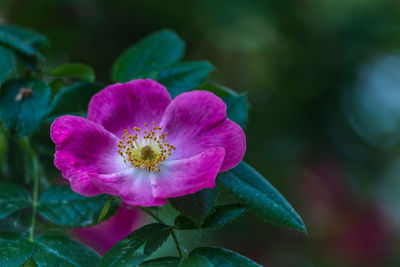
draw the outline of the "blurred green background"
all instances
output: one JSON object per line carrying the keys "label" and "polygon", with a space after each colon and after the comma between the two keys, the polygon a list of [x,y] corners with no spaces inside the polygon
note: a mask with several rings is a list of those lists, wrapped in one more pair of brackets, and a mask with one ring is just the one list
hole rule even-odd
{"label": "blurred green background", "polygon": [[4,22],[32,28],[48,36],[51,41],[48,67],[67,62],[82,62],[94,66],[99,81],[110,83],[110,67],[120,53],[139,39],[160,28],[172,28],[187,42],[186,60],[209,60],[218,69],[211,75],[212,79],[239,92],[247,92],[251,108],[246,132],[248,147],[245,159],[271,181],[284,195],[304,219],[309,231],[309,236],[263,224],[257,218],[246,216],[218,231],[202,234],[209,244],[227,247],[251,258],[265,266],[400,266],[399,246],[400,240],[400,68],[400,2],[393,0],[275,0],[266,1],[210,0],[182,1],[62,0],[0,0],[0,19]]}

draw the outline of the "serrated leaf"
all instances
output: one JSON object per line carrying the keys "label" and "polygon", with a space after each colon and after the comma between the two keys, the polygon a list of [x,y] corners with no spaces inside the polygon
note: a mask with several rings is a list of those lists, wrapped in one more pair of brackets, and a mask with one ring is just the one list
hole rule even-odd
{"label": "serrated leaf", "polygon": [[97,92],[105,86],[100,83],[83,82],[79,82],[67,87],[63,88],[54,98],[50,106],[47,111],[47,117],[53,117],[62,115],[67,114],[76,113],[86,111],[91,98]]}
{"label": "serrated leaf", "polygon": [[185,216],[181,214],[175,218],[174,223],[177,229],[180,230],[188,230],[197,229],[201,228],[201,224],[200,226],[193,222],[192,220]]}
{"label": "serrated leaf", "polygon": [[0,45],[0,87],[7,78],[8,78],[12,71],[14,64],[14,56],[11,50],[8,49]]}
{"label": "serrated leaf", "polygon": [[139,265],[141,267],[178,267],[181,260],[181,258],[175,257],[161,257],[163,258],[159,258],[147,261],[144,262]]}
{"label": "serrated leaf", "polygon": [[0,120],[3,120],[5,127],[15,129],[19,135],[31,134],[38,128],[46,111],[47,110],[51,94],[50,89],[47,84],[39,80],[16,80],[5,83],[3,89],[3,93],[0,97]]}
{"label": "serrated leaf", "polygon": [[19,210],[1,219],[0,220],[0,232],[16,233],[26,235],[29,231],[31,220],[32,218],[30,213],[26,212],[23,210]]}
{"label": "serrated leaf", "polygon": [[245,128],[247,123],[248,117],[248,105],[247,96],[245,93],[239,94],[228,88],[224,86],[214,83],[208,82],[203,84],[199,88],[199,90],[206,90],[212,92],[222,99],[226,103],[227,107],[227,117],[238,124],[243,128]]}
{"label": "serrated leaf", "polygon": [[182,215],[177,216],[175,220],[175,226],[180,230],[185,230],[196,229],[201,228],[201,229],[222,227],[224,225],[236,219],[246,211],[246,208],[239,204],[229,204],[227,205],[216,206],[212,213],[204,220],[200,227],[196,226],[196,224],[188,218]]}
{"label": "serrated leaf", "polygon": [[0,266],[15,267],[21,266],[23,264],[31,257],[34,251],[34,247],[33,243],[28,241],[26,237],[16,234],[4,233],[0,233]]}
{"label": "serrated leaf", "polygon": [[238,266],[245,267],[260,267],[262,266],[249,259],[237,253],[230,250],[218,247],[200,247],[195,249],[190,252],[189,257],[196,256],[200,256],[205,258],[209,260],[212,264],[211,266],[221,266],[222,263],[224,267],[234,267]]}
{"label": "serrated leaf", "polygon": [[36,263],[39,267],[46,266],[79,266],[86,267],[97,266],[100,258],[96,253],[87,247],[79,243],[62,236],[45,235],[41,235],[35,238],[36,251],[33,257]]}
{"label": "serrated leaf", "polygon": [[39,33],[29,29],[21,27],[16,26],[4,25],[0,25],[0,44],[11,48],[18,52],[23,54],[27,56],[40,57],[41,55],[39,50],[41,46],[48,46],[48,41],[47,37]]}
{"label": "serrated leaf", "polygon": [[149,256],[163,244],[171,233],[172,229],[171,227],[163,224],[154,223],[142,227],[126,237],[115,245],[105,254],[100,263],[99,267],[106,266],[130,266],[142,263]]}
{"label": "serrated leaf", "polygon": [[69,64],[64,64],[56,67],[51,70],[50,71],[48,75],[58,77],[66,77],[79,79],[84,80],[91,82],[95,82],[95,73],[92,67],[88,65],[80,63],[67,63]]}
{"label": "serrated leaf", "polygon": [[217,191],[218,193],[217,187],[210,189],[204,189],[196,193],[177,198],[173,198],[169,199],[169,203],[178,211],[182,213],[185,216],[191,219],[196,225],[200,226],[204,219],[209,215],[213,208],[217,197]]}
{"label": "serrated leaf", "polygon": [[222,182],[229,191],[246,207],[265,221],[274,225],[283,226],[304,232],[306,233],[306,228],[301,218],[281,194],[259,173],[243,161],[234,168],[223,174],[218,174],[218,180]]}
{"label": "serrated leaf", "polygon": [[214,68],[209,62],[205,61],[195,61],[193,62],[183,62],[166,68],[160,71],[157,76],[157,80],[162,84],[166,86],[172,97],[174,97],[181,93],[186,92],[192,90],[196,88],[205,80],[208,75]]}
{"label": "serrated leaf", "polygon": [[207,258],[197,255],[189,255],[189,257],[185,258],[179,265],[179,267],[193,267],[197,266],[206,267],[211,267],[216,266],[210,262]]}
{"label": "serrated leaf", "polygon": [[227,205],[223,205],[215,207],[215,210],[206,218],[201,227],[202,228],[215,228],[223,226],[223,225],[236,219],[243,214],[246,210],[246,208],[239,204],[229,204]]}
{"label": "serrated leaf", "polygon": [[117,60],[113,66],[112,71],[112,77],[114,81],[121,82],[126,82],[138,78],[154,78],[156,72],[179,61],[182,57],[184,52],[184,43],[177,34],[170,30],[165,29],[154,33],[147,37],[141,40],[136,44],[125,51]]}
{"label": "serrated leaf", "polygon": [[[100,195],[92,197],[87,197],[74,192],[67,186],[54,186],[45,191],[40,198],[37,209],[40,215],[41,215],[53,223],[64,226],[79,227],[89,226],[97,223],[100,213],[107,202],[109,198],[107,195]],[[114,214],[117,208],[112,208]],[[109,212],[108,216],[111,216],[112,212]]]}
{"label": "serrated leaf", "polygon": [[24,188],[17,185],[5,183],[0,183],[0,219],[5,217],[16,211],[27,207],[31,205],[31,200],[29,192]]}

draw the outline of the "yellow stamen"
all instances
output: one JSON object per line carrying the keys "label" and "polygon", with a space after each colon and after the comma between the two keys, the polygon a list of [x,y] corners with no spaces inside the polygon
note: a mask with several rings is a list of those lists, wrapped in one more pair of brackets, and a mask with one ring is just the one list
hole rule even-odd
{"label": "yellow stamen", "polygon": [[160,126],[156,126],[156,122],[152,122],[152,128],[147,128],[148,124],[144,124],[144,129],[142,136],[140,133],[141,129],[136,126],[132,128],[132,135],[129,131],[125,129],[121,139],[118,144],[118,153],[123,157],[125,164],[131,167],[143,168],[152,171],[160,172],[160,169],[159,165],[171,155],[172,150],[175,150],[175,147],[166,142],[167,133],[162,133],[162,129]]}

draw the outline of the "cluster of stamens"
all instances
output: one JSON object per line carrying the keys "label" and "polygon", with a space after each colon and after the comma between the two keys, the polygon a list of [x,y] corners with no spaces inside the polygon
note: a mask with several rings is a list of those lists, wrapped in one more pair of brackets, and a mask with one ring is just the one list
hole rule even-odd
{"label": "cluster of stamens", "polygon": [[132,167],[143,168],[152,171],[160,171],[159,165],[171,155],[172,150],[176,149],[174,146],[166,142],[167,132],[162,133],[162,128],[154,123],[153,121],[151,129],[147,129],[148,124],[144,123],[144,130],[142,134],[141,129],[137,127],[132,128],[133,132],[131,133],[125,129],[122,138],[119,142],[118,147],[119,147],[118,152],[124,159],[125,164]]}

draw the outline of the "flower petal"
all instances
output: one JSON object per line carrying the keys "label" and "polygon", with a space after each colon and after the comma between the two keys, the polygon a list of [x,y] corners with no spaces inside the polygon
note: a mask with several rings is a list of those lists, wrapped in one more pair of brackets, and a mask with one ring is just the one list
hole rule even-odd
{"label": "flower petal", "polygon": [[191,91],[180,95],[173,99],[164,114],[161,124],[164,131],[168,133],[167,141],[176,147],[176,151],[174,151],[170,159],[179,159],[192,157],[208,148],[217,147],[223,147],[225,150],[225,157],[221,167],[220,171],[225,171],[234,167],[240,162],[244,155],[246,148],[246,139],[243,131],[237,124],[226,118],[226,105],[222,100],[210,92],[204,91]]}
{"label": "flower petal", "polygon": [[[85,173],[81,173],[77,174],[76,179],[71,177],[70,181],[70,185],[72,190],[83,195],[90,196],[97,195],[102,193],[91,181],[89,176]],[[64,174],[63,177],[65,177]]]}
{"label": "flower petal", "polygon": [[153,184],[153,195],[158,198],[169,198],[182,196],[193,193],[205,188],[213,188],[215,185],[215,179],[220,169],[225,153],[225,149],[220,147],[216,148],[210,148],[190,158],[178,160],[168,160],[163,163],[160,173],[155,178]]}
{"label": "flower petal", "polygon": [[126,204],[134,206],[154,206],[163,205],[167,203],[166,199],[154,197],[152,191],[152,184],[154,180],[155,173],[147,170],[131,167],[122,172],[113,174],[95,175],[91,176],[93,183],[104,192],[113,195],[120,196]]}
{"label": "flower petal", "polygon": [[164,86],[150,79],[145,80],[134,80],[127,83],[118,83],[107,87],[92,97],[88,110],[88,119],[103,125],[105,129],[113,133],[118,137],[122,137],[124,129],[130,129],[135,126],[142,128],[144,123],[150,123],[154,121],[159,123],[166,108],[172,99]]}
{"label": "flower petal", "polygon": [[118,139],[100,125],[81,117],[67,115],[58,118],[54,121],[51,127],[50,134],[52,139],[56,145],[56,150],[54,163],[56,167],[62,171],[62,175],[71,182],[71,188],[78,193],[85,195],[94,195],[102,193],[91,181],[88,174],[91,173],[104,174],[122,171],[124,167],[123,161],[118,152]]}
{"label": "flower petal", "polygon": [[120,208],[114,216],[100,224],[92,226],[93,227],[77,228],[73,229],[72,232],[77,240],[84,244],[89,246],[98,252],[102,256],[114,245],[145,223],[145,214],[141,210],[122,204]]}

